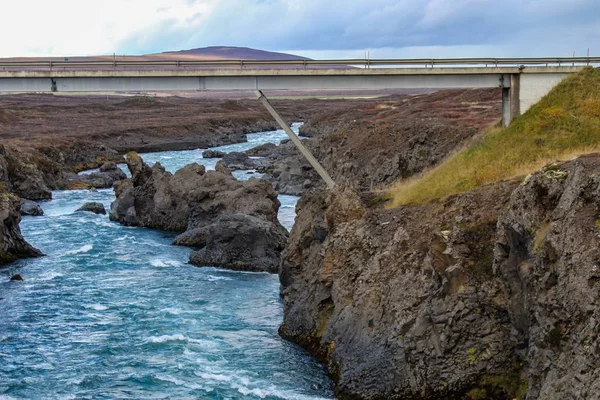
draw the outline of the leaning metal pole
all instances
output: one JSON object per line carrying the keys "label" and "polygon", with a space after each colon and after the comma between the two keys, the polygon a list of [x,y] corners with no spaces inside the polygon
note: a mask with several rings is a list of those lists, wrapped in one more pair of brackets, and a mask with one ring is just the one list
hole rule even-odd
{"label": "leaning metal pole", "polygon": [[331,189],[335,186],[335,183],[330,176],[305,146],[301,142],[301,141],[273,107],[266,96],[258,89],[255,93],[258,99],[274,118],[290,139],[326,183],[328,188]]}

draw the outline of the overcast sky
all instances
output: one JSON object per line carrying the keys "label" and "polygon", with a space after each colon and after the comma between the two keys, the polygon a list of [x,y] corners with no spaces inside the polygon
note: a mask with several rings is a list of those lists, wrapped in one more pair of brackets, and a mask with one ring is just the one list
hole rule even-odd
{"label": "overcast sky", "polygon": [[592,55],[600,55],[600,0],[94,0],[0,0],[0,56],[14,56],[126,54],[141,54],[218,45],[243,46],[268,50],[289,52],[314,58],[362,57],[368,49],[372,58],[394,57],[559,56],[584,55],[589,47]]}

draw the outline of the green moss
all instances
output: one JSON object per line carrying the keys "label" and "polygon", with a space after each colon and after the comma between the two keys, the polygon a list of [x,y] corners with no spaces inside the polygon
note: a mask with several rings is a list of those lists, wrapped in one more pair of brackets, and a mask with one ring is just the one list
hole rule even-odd
{"label": "green moss", "polygon": [[492,399],[511,399],[524,400],[527,392],[528,386],[527,380],[523,380],[520,375],[520,371],[516,371],[506,375],[487,375],[482,377],[475,387],[466,394],[465,399],[471,400]]}
{"label": "green moss", "polygon": [[387,192],[386,194],[380,195],[376,197],[371,200],[371,204],[372,206],[376,206],[390,201],[392,198]]}
{"label": "green moss", "polygon": [[470,348],[468,351],[468,355],[467,360],[469,364],[474,365],[477,359],[476,354],[476,349],[474,348]]}

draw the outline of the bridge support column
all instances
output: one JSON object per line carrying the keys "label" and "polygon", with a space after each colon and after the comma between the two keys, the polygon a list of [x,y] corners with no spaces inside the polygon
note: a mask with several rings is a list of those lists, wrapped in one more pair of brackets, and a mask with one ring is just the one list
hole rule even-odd
{"label": "bridge support column", "polygon": [[502,87],[502,123],[504,127],[508,127],[514,118],[518,117],[520,114],[520,74],[510,74],[510,87]]}
{"label": "bridge support column", "polygon": [[266,96],[258,89],[255,93],[258,99],[274,118],[298,149],[325,182],[328,188],[331,189],[335,186],[335,183],[330,176],[320,164],[306,147],[302,144],[300,140],[288,125],[273,107]]}

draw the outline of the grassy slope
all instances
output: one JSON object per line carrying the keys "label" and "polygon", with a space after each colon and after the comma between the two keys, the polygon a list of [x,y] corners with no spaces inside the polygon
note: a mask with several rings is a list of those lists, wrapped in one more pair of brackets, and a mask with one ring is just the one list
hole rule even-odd
{"label": "grassy slope", "polygon": [[394,206],[406,204],[419,204],[470,190],[478,186],[531,173],[552,161],[569,159],[579,154],[600,151],[600,70],[589,67],[577,74],[570,76],[553,89],[549,94],[506,128],[492,128],[438,166],[424,173],[421,177],[399,183],[390,190]]}

